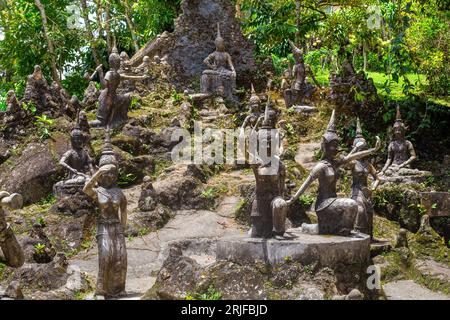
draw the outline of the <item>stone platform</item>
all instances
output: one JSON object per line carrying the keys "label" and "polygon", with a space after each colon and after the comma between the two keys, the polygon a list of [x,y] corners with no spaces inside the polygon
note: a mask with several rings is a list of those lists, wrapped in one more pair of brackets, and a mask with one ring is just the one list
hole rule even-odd
{"label": "stone platform", "polygon": [[287,260],[300,262],[302,264],[306,265],[317,262],[320,266],[327,267],[332,267],[342,264],[350,265],[357,264],[365,265],[369,261],[370,255],[370,237],[361,233],[358,237],[348,237],[321,235],[314,235],[304,234],[295,228],[287,231],[289,238],[284,240],[251,238],[246,235],[232,237],[220,239],[217,243],[217,247],[216,256],[218,260],[226,260],[238,263],[252,263],[259,261],[273,265],[285,262]]}

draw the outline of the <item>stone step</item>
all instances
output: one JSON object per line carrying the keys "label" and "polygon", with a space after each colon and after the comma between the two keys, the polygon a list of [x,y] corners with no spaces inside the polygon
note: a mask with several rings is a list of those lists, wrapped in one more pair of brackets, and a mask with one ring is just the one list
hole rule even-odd
{"label": "stone step", "polygon": [[434,292],[425,287],[418,284],[411,280],[401,280],[397,281],[388,283],[383,286],[383,290],[386,296],[387,300],[450,300],[450,296],[440,293]]}

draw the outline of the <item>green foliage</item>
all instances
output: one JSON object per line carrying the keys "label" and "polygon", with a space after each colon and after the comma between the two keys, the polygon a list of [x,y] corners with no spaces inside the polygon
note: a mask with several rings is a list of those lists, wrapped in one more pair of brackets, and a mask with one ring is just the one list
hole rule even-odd
{"label": "green foliage", "polygon": [[6,268],[6,265],[5,264],[0,262],[0,281],[4,280],[3,279],[4,272]]}
{"label": "green foliage", "polygon": [[123,169],[119,169],[119,172],[117,184],[120,187],[126,187],[131,185],[136,181],[137,177],[136,175],[132,173],[128,173],[124,170]]}
{"label": "green foliage", "polygon": [[184,298],[187,300],[220,300],[222,299],[222,295],[220,292],[216,291],[214,287],[212,286],[210,286],[205,293],[197,293],[189,294]]}
{"label": "green foliage", "polygon": [[6,103],[6,93],[4,93],[0,92],[0,111],[6,111],[7,106]]}
{"label": "green foliage", "polygon": [[210,187],[203,191],[202,190],[201,197],[202,197],[206,199],[213,199],[217,197],[217,190],[215,188],[211,187]]}
{"label": "green foliage", "polygon": [[36,116],[35,115],[36,122],[35,120],[35,124],[38,128],[39,132],[39,137],[41,140],[45,140],[50,138],[51,136],[51,128],[54,124],[54,120],[50,118],[46,115],[40,115]]}
{"label": "green foliage", "polygon": [[298,200],[302,205],[302,206],[309,207],[313,204],[315,200],[314,197],[311,196],[306,194],[302,194]]}
{"label": "green foliage", "polygon": [[46,245],[44,244],[38,243],[34,245],[34,252],[39,255],[44,254],[45,254]]}

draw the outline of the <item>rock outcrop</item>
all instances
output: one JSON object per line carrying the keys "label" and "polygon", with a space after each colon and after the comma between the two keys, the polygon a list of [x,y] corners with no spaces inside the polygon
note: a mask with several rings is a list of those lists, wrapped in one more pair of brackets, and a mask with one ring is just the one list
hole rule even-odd
{"label": "rock outcrop", "polygon": [[138,66],[146,55],[153,59],[157,56],[161,58],[162,62],[167,65],[170,73],[169,80],[181,91],[190,87],[195,79],[199,80],[202,73],[205,68],[203,61],[208,55],[214,51],[214,40],[216,36],[217,23],[220,24],[221,32],[226,44],[226,50],[232,57],[237,73],[237,82],[248,77],[250,73],[257,69],[252,54],[253,46],[242,34],[239,22],[235,17],[236,13],[233,3],[229,0],[183,0],[181,4],[182,13],[175,22],[175,29],[173,33],[164,33],[146,45],[129,60],[133,66]]}

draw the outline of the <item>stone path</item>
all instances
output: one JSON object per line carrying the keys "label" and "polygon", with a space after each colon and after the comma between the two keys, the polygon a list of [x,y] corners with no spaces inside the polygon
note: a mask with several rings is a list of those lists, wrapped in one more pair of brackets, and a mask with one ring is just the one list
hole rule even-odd
{"label": "stone path", "polygon": [[[165,226],[161,229],[144,236],[135,238],[127,241],[128,264],[127,277],[127,284],[126,288],[128,295],[124,300],[139,299],[148,290],[152,287],[155,281],[157,273],[161,267],[164,260],[164,250],[171,241],[206,238],[218,238],[233,235],[240,234],[245,231],[240,230],[230,213],[234,212],[235,207],[239,202],[238,197],[225,197],[219,206],[217,212],[202,210],[189,210],[177,211],[175,217]],[[98,265],[97,254],[97,247],[95,246],[87,252],[81,253],[75,257],[70,262],[71,264],[77,266],[92,277],[96,278]],[[127,195],[133,192],[133,190],[127,190]],[[130,204],[130,208],[134,205]]]}
{"label": "stone path", "polygon": [[297,154],[295,157],[295,161],[308,171],[312,170],[315,165],[317,162],[315,159],[315,152],[319,150],[320,150],[320,143],[318,142],[315,142],[311,143],[303,143],[299,144]]}
{"label": "stone path", "polygon": [[388,300],[450,300],[450,296],[441,293],[437,293],[432,291],[427,288],[420,285],[411,280],[402,280],[388,283],[383,286],[383,289]]}

